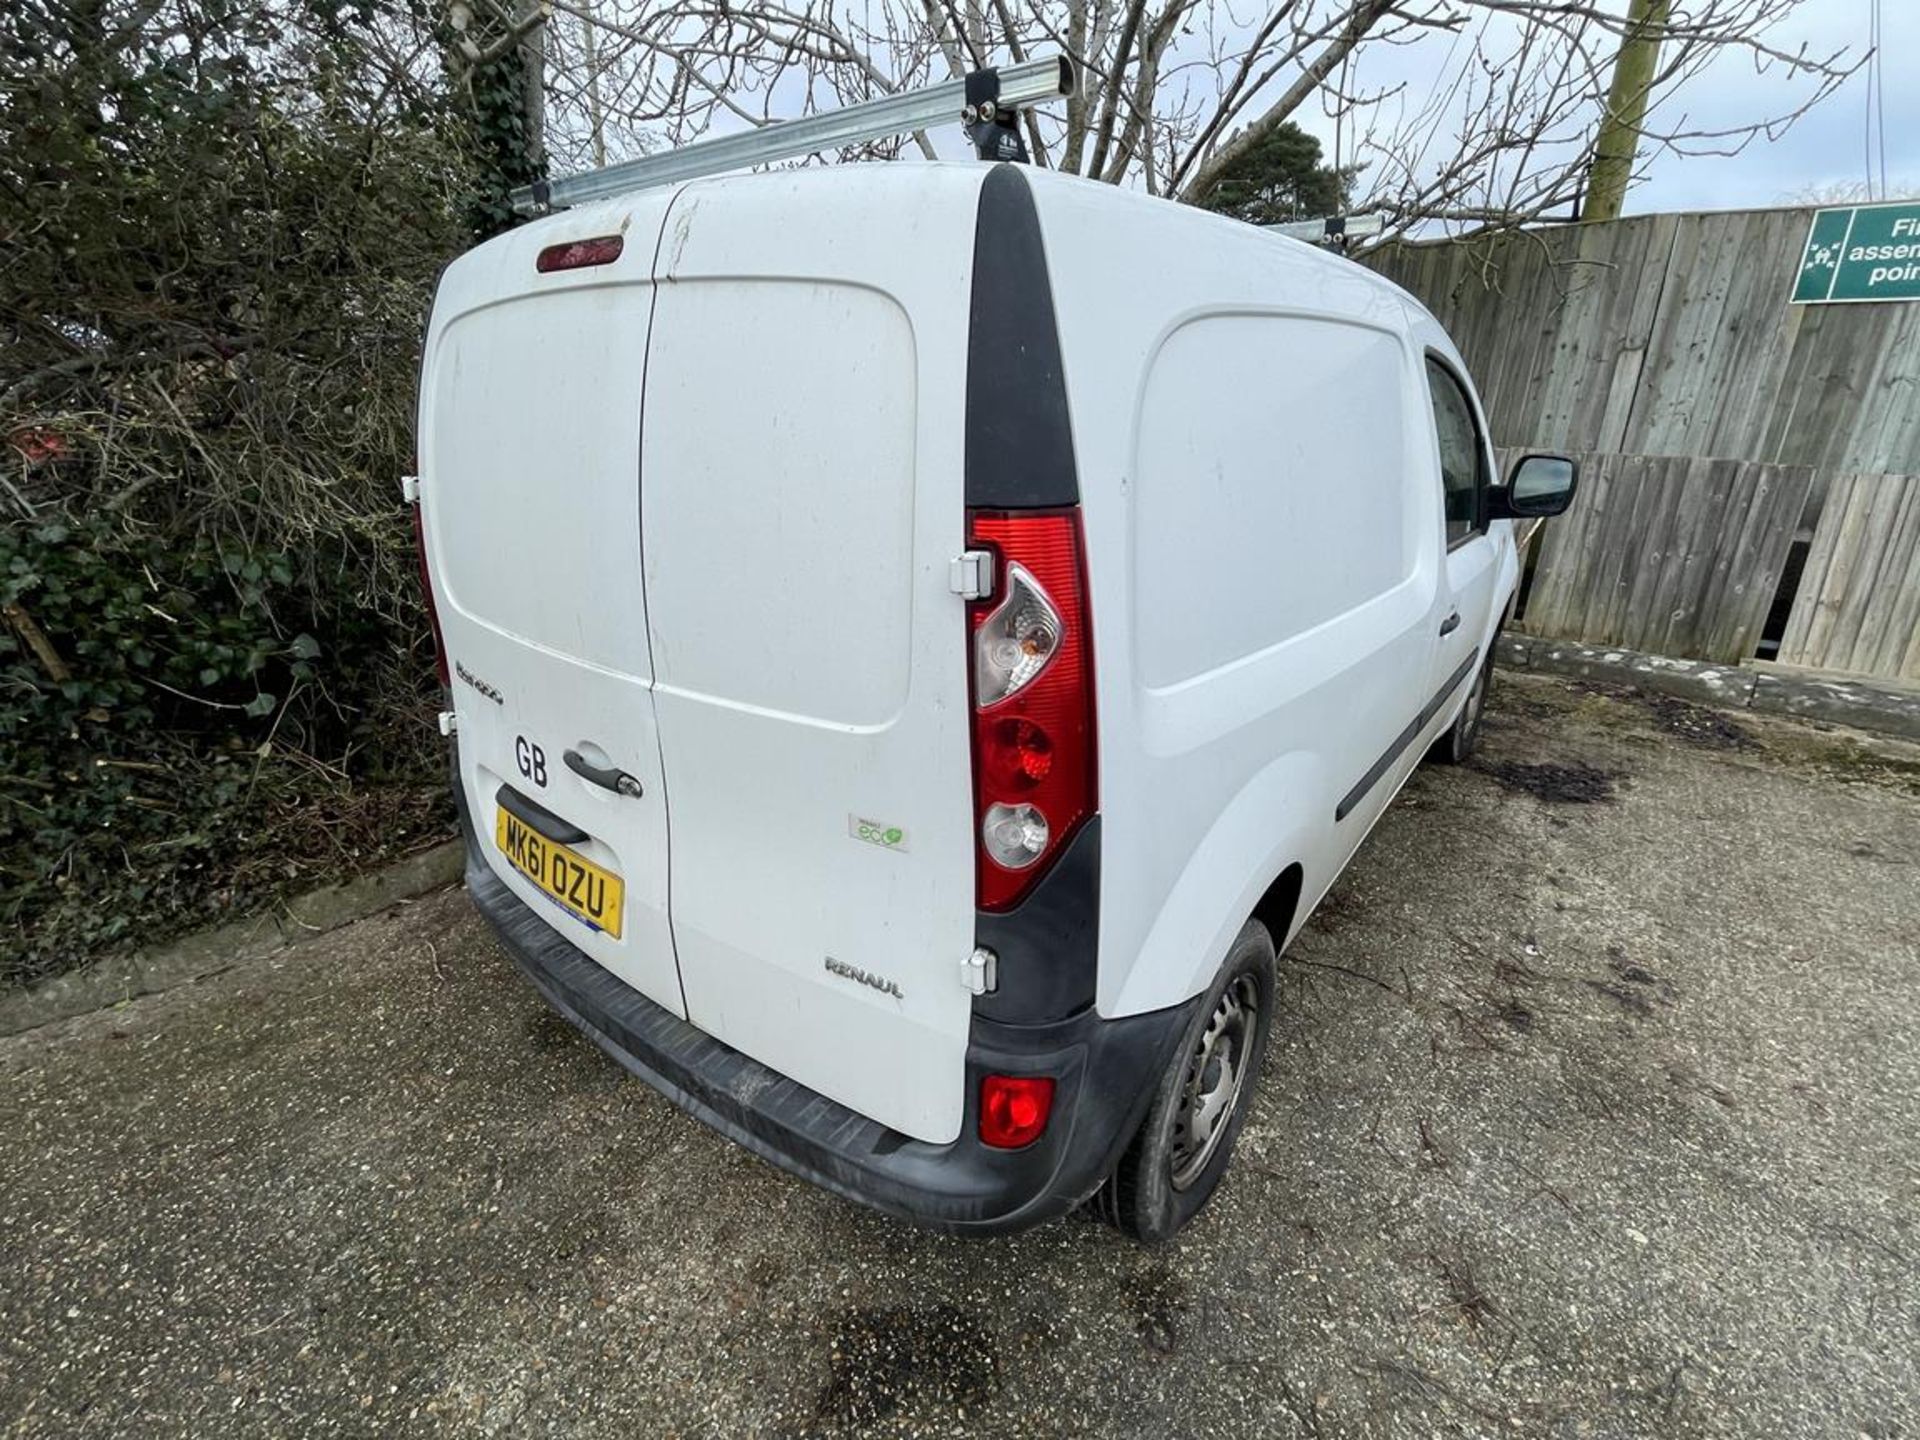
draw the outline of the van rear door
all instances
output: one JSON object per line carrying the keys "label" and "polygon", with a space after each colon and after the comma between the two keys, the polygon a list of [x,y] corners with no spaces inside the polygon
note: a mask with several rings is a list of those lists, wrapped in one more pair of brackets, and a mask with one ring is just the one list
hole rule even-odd
{"label": "van rear door", "polygon": [[[507,236],[456,261],[442,281],[425,353],[420,434],[422,524],[453,684],[461,784],[486,860],[519,897],[590,957],[656,1003],[684,1016],[667,915],[667,825],[653,702],[639,527],[640,410],[652,294],[651,267],[668,196],[644,195]],[[618,257],[604,261],[608,248],[571,254],[604,262],[543,271],[536,258],[547,246],[597,236],[620,237]],[[629,777],[615,790],[588,777]]]}
{"label": "van rear door", "polygon": [[671,914],[689,1020],[733,1047],[893,1129],[939,1143],[960,1130],[971,998],[961,977],[974,940],[974,872],[964,603],[949,587],[949,563],[966,547],[962,447],[968,298],[980,170],[883,166],[697,183],[680,192],[663,237],[647,376],[641,471],[647,609],[672,837]]}

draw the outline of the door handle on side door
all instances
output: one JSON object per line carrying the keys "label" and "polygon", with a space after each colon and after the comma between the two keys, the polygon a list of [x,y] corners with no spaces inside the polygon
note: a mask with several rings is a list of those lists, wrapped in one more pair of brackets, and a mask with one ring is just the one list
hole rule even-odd
{"label": "door handle on side door", "polygon": [[1442,637],[1450,634],[1461,625],[1461,616],[1458,611],[1454,611],[1442,622],[1439,628],[1439,633]]}
{"label": "door handle on side door", "polygon": [[571,771],[590,783],[630,798],[640,798],[643,794],[641,783],[630,774],[615,767],[603,767],[591,763],[577,750],[569,748],[563,754],[564,763]]}

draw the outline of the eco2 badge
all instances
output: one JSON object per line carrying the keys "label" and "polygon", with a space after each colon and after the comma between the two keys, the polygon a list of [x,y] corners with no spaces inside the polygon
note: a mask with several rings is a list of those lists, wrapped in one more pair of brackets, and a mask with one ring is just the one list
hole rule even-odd
{"label": "eco2 badge", "polygon": [[848,818],[849,835],[853,838],[880,848],[900,852],[908,851],[907,832],[901,827],[849,813]]}

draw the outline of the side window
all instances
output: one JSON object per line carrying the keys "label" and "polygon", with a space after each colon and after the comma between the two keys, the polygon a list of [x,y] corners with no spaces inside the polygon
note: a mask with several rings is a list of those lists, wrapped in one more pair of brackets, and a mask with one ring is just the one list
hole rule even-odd
{"label": "side window", "polygon": [[1479,491],[1483,480],[1483,449],[1472,407],[1458,378],[1444,365],[1429,356],[1427,368],[1445,495],[1446,542],[1452,547],[1478,530]]}

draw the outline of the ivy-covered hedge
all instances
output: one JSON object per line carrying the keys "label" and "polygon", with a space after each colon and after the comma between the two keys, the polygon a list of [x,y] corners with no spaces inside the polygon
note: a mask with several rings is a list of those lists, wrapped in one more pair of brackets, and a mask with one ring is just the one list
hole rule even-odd
{"label": "ivy-covered hedge", "polygon": [[[288,880],[332,872],[275,851],[286,844],[290,822],[406,812],[396,833],[334,836],[338,847],[300,842],[306,859],[347,868],[438,827],[434,763],[419,714],[420,689],[389,663],[398,636],[369,611],[337,613],[316,604],[288,555],[223,549],[207,536],[178,541],[88,514],[0,532],[0,603],[11,622],[0,634],[0,774],[0,854],[7,861],[2,902],[19,947],[8,963],[15,981],[60,968],[104,947],[226,915],[271,896]],[[363,791],[392,785],[419,793],[370,808]],[[302,693],[349,705],[320,725]],[[330,768],[304,749],[316,743],[349,763]]]}
{"label": "ivy-covered hedge", "polygon": [[421,843],[447,826],[433,670],[398,477],[410,469],[418,342],[439,268],[499,218],[519,121],[499,104],[511,74],[445,80],[434,8],[328,0],[169,0],[128,8],[91,0],[21,0],[0,14],[0,498],[0,985],[34,979],[101,951],[218,919]]}

